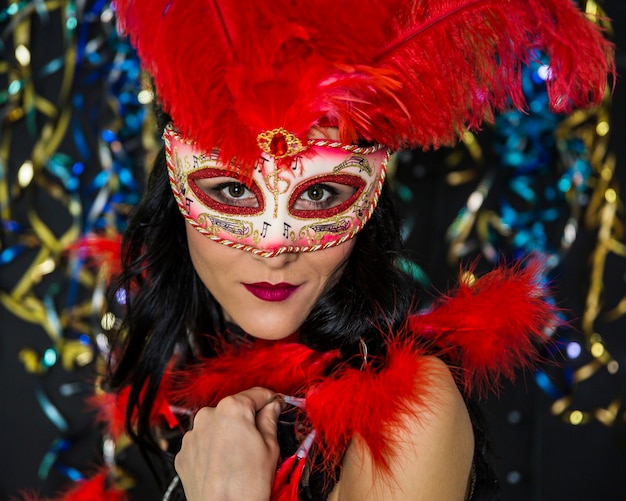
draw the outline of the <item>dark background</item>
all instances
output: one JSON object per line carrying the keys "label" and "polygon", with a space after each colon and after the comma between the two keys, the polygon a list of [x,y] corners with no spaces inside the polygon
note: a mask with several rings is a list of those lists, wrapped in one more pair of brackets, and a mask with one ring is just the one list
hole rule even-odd
{"label": "dark background", "polygon": [[[565,423],[551,412],[552,399],[537,386],[530,373],[503,387],[499,395],[481,403],[490,426],[505,501],[613,501],[626,500],[626,427],[622,416],[610,427],[596,421],[578,426]],[[49,447],[62,435],[68,440],[68,449],[57,454],[58,463],[84,471],[97,459],[101,439],[93,426],[93,416],[85,410],[86,382],[93,379],[93,366],[66,371],[57,365],[44,375],[26,372],[18,354],[25,345],[42,352],[49,347],[49,338],[40,327],[17,317],[0,305],[0,499],[7,499],[22,489],[35,488],[48,495],[67,483],[66,473],[53,469],[44,480],[38,477],[37,471]],[[451,283],[457,270],[447,266],[442,258],[443,234],[463,202],[466,193],[447,187],[443,170],[431,170],[413,187],[419,204],[434,209],[433,216],[418,223],[409,244],[415,259],[427,272],[438,289]],[[595,242],[594,229],[583,230],[560,269],[555,289],[560,306],[566,310],[574,329],[566,335],[576,337],[588,282],[590,252]],[[615,398],[624,398],[625,377],[622,369],[612,376],[602,369],[576,388],[576,407],[583,409],[605,407]],[[620,186],[626,185],[626,85],[618,78],[613,98],[611,120],[611,146],[617,157]],[[608,0],[603,4],[612,21],[617,52],[618,73],[626,75],[626,1]],[[626,364],[626,320],[622,317],[616,321],[596,324],[618,364]],[[626,292],[626,259],[613,258],[607,263],[605,304],[616,304]],[[23,197],[18,204],[25,209],[30,203],[45,208],[51,227],[63,228],[67,225],[66,216],[53,199]],[[38,392],[46,394],[67,420],[67,432],[61,433],[36,400]],[[32,46],[44,51],[61,37],[60,30],[34,25]],[[7,290],[24,272],[28,258],[0,268],[0,288]],[[20,147],[19,130],[13,148],[16,160],[8,165],[9,176],[13,175],[30,146],[26,142]],[[100,109],[103,116],[86,116],[80,120],[106,120],[106,107],[83,108]],[[92,85],[91,99],[98,104],[100,87],[97,82]],[[48,284],[64,279],[54,273],[39,287],[43,291]],[[59,81],[49,80],[50,95],[57,93]],[[559,366],[549,366],[557,375],[568,362],[561,358]],[[415,155],[410,162],[433,162],[432,158]],[[626,403],[619,402],[619,414],[624,415]],[[4,235],[3,248],[10,243],[10,235]],[[626,220],[622,206],[621,219]]]}

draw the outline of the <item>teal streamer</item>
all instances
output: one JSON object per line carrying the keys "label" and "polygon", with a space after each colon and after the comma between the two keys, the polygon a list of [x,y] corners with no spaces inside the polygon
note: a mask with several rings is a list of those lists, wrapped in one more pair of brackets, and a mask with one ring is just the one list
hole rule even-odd
{"label": "teal streamer", "polygon": [[50,400],[41,388],[37,388],[35,392],[38,403],[46,416],[55,426],[63,434],[67,433],[69,429],[68,423],[54,404]]}

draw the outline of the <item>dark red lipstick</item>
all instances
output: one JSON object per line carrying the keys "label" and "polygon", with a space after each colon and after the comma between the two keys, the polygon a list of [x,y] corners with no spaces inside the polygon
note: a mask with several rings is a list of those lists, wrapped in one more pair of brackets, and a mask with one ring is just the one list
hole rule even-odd
{"label": "dark red lipstick", "polygon": [[264,301],[275,302],[284,301],[289,297],[297,290],[299,286],[286,283],[271,284],[266,282],[259,282],[261,283],[243,284],[246,289],[256,297]]}

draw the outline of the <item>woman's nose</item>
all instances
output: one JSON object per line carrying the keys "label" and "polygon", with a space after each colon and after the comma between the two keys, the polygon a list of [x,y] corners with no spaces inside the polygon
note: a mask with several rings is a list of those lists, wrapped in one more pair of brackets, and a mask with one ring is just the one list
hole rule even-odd
{"label": "woman's nose", "polygon": [[283,252],[271,257],[262,257],[255,254],[255,259],[262,261],[264,265],[273,268],[280,268],[297,260],[299,253],[291,252]]}

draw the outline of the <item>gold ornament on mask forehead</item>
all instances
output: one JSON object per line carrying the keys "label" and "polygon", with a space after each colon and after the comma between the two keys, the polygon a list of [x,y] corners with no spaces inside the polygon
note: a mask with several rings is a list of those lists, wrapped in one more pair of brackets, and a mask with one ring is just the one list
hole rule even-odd
{"label": "gold ornament on mask forehead", "polygon": [[298,137],[291,133],[281,127],[271,130],[259,133],[257,137],[257,144],[262,151],[278,159],[296,155],[306,149]]}

